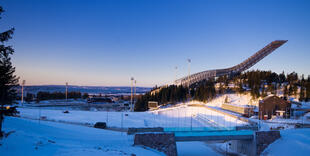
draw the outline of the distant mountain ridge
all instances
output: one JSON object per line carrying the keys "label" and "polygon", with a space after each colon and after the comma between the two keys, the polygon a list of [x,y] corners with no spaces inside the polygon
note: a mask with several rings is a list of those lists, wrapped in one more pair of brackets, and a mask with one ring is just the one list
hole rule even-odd
{"label": "distant mountain ridge", "polygon": [[[96,94],[116,94],[123,95],[130,94],[131,92],[131,87],[125,86],[116,87],[106,86],[81,86],[69,85],[68,88],[68,92],[75,91],[83,93]],[[26,86],[24,87],[24,91],[27,93],[31,93],[35,94],[40,91],[45,92],[65,92],[66,86],[64,85],[40,85],[36,86]],[[136,93],[138,94],[142,94],[147,92],[151,90],[151,88],[149,87],[136,87]],[[17,87],[17,92],[20,93],[21,91],[21,86]]]}

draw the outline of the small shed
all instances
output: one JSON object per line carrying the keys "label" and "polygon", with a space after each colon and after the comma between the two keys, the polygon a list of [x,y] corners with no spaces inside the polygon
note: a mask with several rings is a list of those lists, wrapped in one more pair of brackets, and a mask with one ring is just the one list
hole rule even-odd
{"label": "small shed", "polygon": [[263,100],[259,101],[259,109],[258,116],[259,114],[259,119],[265,119],[263,120],[270,119],[276,115],[281,117],[288,118],[290,117],[291,103],[277,96],[267,96],[269,97],[265,97]]}
{"label": "small shed", "polygon": [[148,108],[151,110],[157,109],[158,107],[158,102],[156,101],[148,101]]}

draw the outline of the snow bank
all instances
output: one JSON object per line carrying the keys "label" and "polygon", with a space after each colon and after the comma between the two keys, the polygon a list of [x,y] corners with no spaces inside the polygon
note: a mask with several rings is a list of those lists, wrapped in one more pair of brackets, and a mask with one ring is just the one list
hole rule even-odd
{"label": "snow bank", "polygon": [[110,131],[82,126],[64,124],[52,122],[39,122],[25,119],[6,117],[3,127],[6,132],[13,132],[6,138],[0,140],[0,151],[1,155],[13,156],[18,155],[43,155],[47,156],[52,155],[91,155],[107,155],[111,156],[116,155],[129,155],[133,154],[142,156],[149,155],[163,155],[161,152],[146,150],[140,147],[136,147],[132,146],[133,142],[133,138],[123,133]]}
{"label": "snow bank", "polygon": [[285,130],[281,131],[281,138],[273,143],[264,151],[262,155],[278,156],[279,155],[293,156],[298,155],[298,156],[307,155],[310,153],[310,129],[288,129],[290,130]]}

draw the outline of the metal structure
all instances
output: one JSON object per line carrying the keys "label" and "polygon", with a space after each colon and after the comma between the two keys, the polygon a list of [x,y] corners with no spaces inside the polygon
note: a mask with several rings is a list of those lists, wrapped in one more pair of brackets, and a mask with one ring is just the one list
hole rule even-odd
{"label": "metal structure", "polygon": [[24,100],[24,88],[26,81],[24,79],[22,82],[22,86],[21,93],[22,91],[21,95],[22,93],[21,98],[21,103],[23,106]]}
{"label": "metal structure", "polygon": [[130,111],[134,111],[133,106],[133,83],[134,79],[135,78],[131,77],[131,94],[130,107]]}
{"label": "metal structure", "polygon": [[188,86],[201,81],[204,80],[221,76],[228,75],[234,75],[242,72],[248,69],[254,65],[268,55],[281,46],[288,41],[286,40],[275,40],[269,44],[241,63],[235,66],[229,68],[221,69],[209,70],[193,74],[189,76],[184,77],[175,81],[175,84],[178,85]]}
{"label": "metal structure", "polygon": [[66,82],[66,88],[65,93],[66,103],[68,100],[68,82]]}

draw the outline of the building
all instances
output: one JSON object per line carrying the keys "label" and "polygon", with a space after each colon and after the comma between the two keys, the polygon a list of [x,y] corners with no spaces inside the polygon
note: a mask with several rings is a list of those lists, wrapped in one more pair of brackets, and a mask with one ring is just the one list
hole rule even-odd
{"label": "building", "polygon": [[274,116],[285,117],[283,118],[288,118],[290,117],[291,107],[291,103],[279,97],[275,96],[270,96],[266,97],[262,100],[259,101],[259,113],[258,111],[259,118],[260,120],[264,119],[265,120],[270,119]]}
{"label": "building", "polygon": [[154,101],[148,101],[148,107],[150,110],[154,110],[158,108],[158,102]]}
{"label": "building", "polygon": [[113,103],[113,100],[111,98],[107,97],[90,97],[92,98],[88,98],[87,101],[89,103],[97,104],[100,103]]}
{"label": "building", "polygon": [[248,117],[252,116],[254,113],[254,108],[253,106],[245,105],[236,105],[224,103],[221,108],[226,110],[241,114],[242,115]]}

